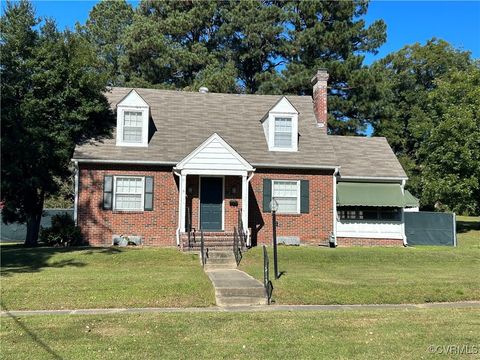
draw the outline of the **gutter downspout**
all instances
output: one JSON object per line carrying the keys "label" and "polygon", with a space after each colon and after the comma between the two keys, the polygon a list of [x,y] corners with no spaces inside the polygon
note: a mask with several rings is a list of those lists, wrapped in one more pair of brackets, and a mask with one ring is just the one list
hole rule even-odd
{"label": "gutter downspout", "polygon": [[337,247],[337,202],[336,198],[337,188],[337,175],[339,171],[339,167],[336,167],[333,174],[333,232],[334,246]]}
{"label": "gutter downspout", "polygon": [[[247,207],[247,215],[248,213],[247,219],[247,223],[245,224],[244,225],[246,231],[247,237],[247,246],[251,246],[251,236],[250,231],[248,225],[248,220],[249,212]],[[254,171],[257,169],[253,169],[251,172],[251,173],[247,178],[246,182],[247,184],[247,201],[248,201],[247,206],[249,206],[249,198],[248,200],[249,195],[249,186],[250,182],[254,175]]]}
{"label": "gutter downspout", "polygon": [[179,189],[178,208],[179,213],[178,220],[178,226],[176,230],[176,241],[178,247],[180,244],[180,221],[181,203],[181,193],[180,184],[181,178],[180,180],[181,175],[179,171],[175,169],[173,169],[173,174],[179,178]]}
{"label": "gutter downspout", "polygon": [[[406,247],[408,246],[407,238],[405,232],[405,222],[404,211],[405,207],[403,207],[401,211],[401,222],[403,244],[405,248]],[[402,180],[401,188],[403,196],[404,194],[405,196],[405,190],[404,190],[406,182],[406,180]]]}
{"label": "gutter downspout", "polygon": [[78,209],[79,189],[79,170],[78,161],[75,161],[74,164],[74,222],[77,227],[78,224]]}

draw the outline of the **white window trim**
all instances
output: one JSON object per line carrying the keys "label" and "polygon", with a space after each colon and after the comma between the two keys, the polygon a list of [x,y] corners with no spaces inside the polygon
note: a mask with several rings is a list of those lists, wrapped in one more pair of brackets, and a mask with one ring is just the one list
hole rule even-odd
{"label": "white window trim", "polygon": [[[115,175],[113,181],[113,202],[112,207],[113,211],[132,212],[144,212],[145,204],[145,177],[143,176],[139,176],[119,175]],[[128,178],[141,179],[142,186],[141,201],[141,208],[139,209],[118,209],[116,206],[116,196],[117,178]]]}
{"label": "white window trim", "polygon": [[[119,146],[142,147],[148,147],[148,140],[149,132],[148,134],[149,111],[148,107],[144,107],[124,106],[119,105],[117,109],[117,128],[116,145]],[[142,142],[126,142],[123,140],[124,122],[124,113],[129,112],[142,112]]]}
{"label": "white window trim", "polygon": [[287,179],[284,179],[280,180],[272,180],[272,199],[276,197],[274,196],[275,192],[275,183],[290,182],[296,182],[297,184],[297,211],[295,212],[281,212],[277,211],[277,214],[300,214],[301,212],[301,206],[300,202],[301,200],[300,191],[301,193],[300,184],[300,180],[296,180],[292,179],[292,180]]}
{"label": "white window trim", "polygon": [[[298,114],[288,113],[270,112],[268,120],[269,122],[269,142],[268,140],[269,147],[269,151],[275,151],[294,152],[298,151]],[[291,147],[275,147],[275,118],[290,118],[292,127],[292,136]]]}

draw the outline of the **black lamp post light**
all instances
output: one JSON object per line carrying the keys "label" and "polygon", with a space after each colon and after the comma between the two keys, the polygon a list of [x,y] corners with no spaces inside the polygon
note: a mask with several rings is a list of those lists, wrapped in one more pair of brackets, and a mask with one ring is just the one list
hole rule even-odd
{"label": "black lamp post light", "polygon": [[277,239],[276,230],[277,224],[276,217],[276,213],[278,209],[278,203],[275,198],[272,198],[270,205],[272,214],[272,225],[273,245],[274,267],[275,280],[279,278],[278,266],[277,249]]}

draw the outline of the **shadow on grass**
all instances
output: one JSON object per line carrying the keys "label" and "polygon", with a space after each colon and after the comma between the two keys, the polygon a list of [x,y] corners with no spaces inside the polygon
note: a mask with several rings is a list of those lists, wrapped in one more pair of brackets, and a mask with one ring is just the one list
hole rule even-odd
{"label": "shadow on grass", "polygon": [[84,255],[98,254],[99,253],[108,255],[121,252],[123,250],[116,248],[88,248],[82,247],[60,248],[41,247],[31,248],[27,248],[22,245],[5,245],[1,247],[1,276],[10,276],[19,273],[29,273],[42,271],[45,268],[61,268],[70,266],[73,267],[83,267],[87,265],[86,263],[74,258],[59,260],[61,261],[49,261],[51,257],[57,254],[74,254],[75,252],[82,251]]}
{"label": "shadow on grass", "polygon": [[22,322],[20,318],[10,313],[9,310],[1,300],[0,302],[2,310],[5,311],[6,315],[12,319],[16,324],[19,327],[37,344],[42,348],[48,353],[55,359],[62,359],[62,357],[46,343],[36,334],[31,330]]}
{"label": "shadow on grass", "polygon": [[456,229],[457,233],[463,233],[474,230],[480,231],[480,221],[457,221],[456,224]]}

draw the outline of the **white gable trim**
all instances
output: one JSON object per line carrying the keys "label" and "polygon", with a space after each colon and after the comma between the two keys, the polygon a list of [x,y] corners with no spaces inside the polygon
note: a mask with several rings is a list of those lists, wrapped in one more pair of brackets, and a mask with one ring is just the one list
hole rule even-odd
{"label": "white gable trim", "polygon": [[223,139],[215,132],[206,140],[176,165],[175,170],[182,171],[183,174],[201,174],[205,175],[209,174],[242,175],[255,170],[250,164]]}
{"label": "white gable trim", "polygon": [[[290,102],[287,97],[283,96],[270,110],[263,124],[264,131],[268,146],[269,151],[279,151],[294,152],[298,151],[298,111]],[[287,118],[291,119],[292,130],[291,147],[275,147],[275,118]]]}
{"label": "white gable trim", "polygon": [[[149,106],[141,96],[133,89],[117,104],[117,125],[116,146],[143,147],[148,147],[149,127]],[[123,140],[125,112],[130,112],[141,112],[142,122],[142,137],[141,142],[129,142]]]}

